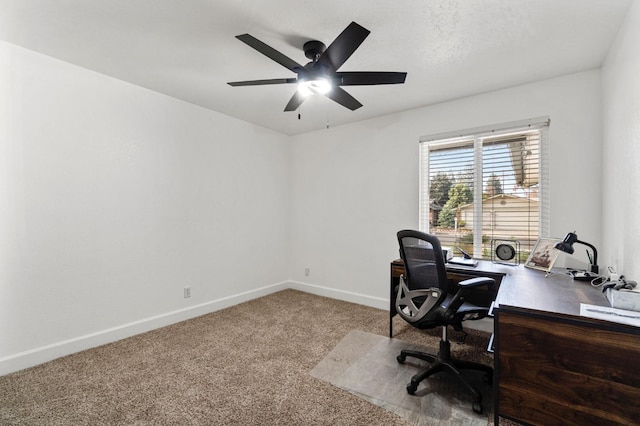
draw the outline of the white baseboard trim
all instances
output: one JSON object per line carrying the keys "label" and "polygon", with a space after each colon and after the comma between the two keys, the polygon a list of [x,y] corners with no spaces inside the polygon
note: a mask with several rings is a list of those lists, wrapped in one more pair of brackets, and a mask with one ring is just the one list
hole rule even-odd
{"label": "white baseboard trim", "polygon": [[302,282],[294,281],[289,281],[289,288],[317,295],[335,299],[354,303],[372,307],[385,310],[389,310],[389,299],[374,297],[362,294],[320,286]]}
{"label": "white baseboard trim", "polygon": [[[277,292],[288,289],[293,289],[317,295],[385,310],[389,310],[389,299],[376,297],[297,281],[285,281],[253,290],[222,298],[152,317],[71,339],[40,347],[5,357],[0,359],[0,376],[38,365],[61,357],[106,344],[213,312]],[[493,321],[490,317],[479,321],[469,321],[467,327],[484,331],[493,332]]]}
{"label": "white baseboard trim", "polygon": [[48,345],[0,358],[0,376],[4,375],[50,361],[57,358],[102,345],[196,317],[223,309],[279,291],[290,288],[289,282],[282,282],[197,305],[129,323],[119,326]]}

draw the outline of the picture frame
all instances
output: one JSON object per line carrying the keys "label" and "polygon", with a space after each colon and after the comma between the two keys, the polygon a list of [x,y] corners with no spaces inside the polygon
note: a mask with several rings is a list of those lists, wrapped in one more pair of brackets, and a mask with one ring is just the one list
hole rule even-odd
{"label": "picture frame", "polygon": [[525,263],[525,267],[539,270],[549,272],[552,268],[559,254],[559,250],[554,247],[561,240],[556,238],[539,238]]}

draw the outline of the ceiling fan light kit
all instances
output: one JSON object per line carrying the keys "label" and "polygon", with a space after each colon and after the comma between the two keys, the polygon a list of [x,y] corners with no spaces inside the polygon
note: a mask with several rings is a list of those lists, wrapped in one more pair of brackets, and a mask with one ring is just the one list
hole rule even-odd
{"label": "ceiling fan light kit", "polygon": [[332,88],[332,84],[328,79],[323,77],[319,77],[312,80],[298,80],[298,86],[297,90],[302,96],[307,97],[315,94],[326,95]]}
{"label": "ceiling fan light kit", "polygon": [[248,34],[237,35],[238,39],[296,74],[297,78],[284,78],[231,82],[227,83],[233,87],[275,84],[287,84],[298,83],[298,89],[285,107],[284,111],[295,111],[310,94],[321,94],[351,110],[359,109],[363,105],[339,86],[358,85],[403,84],[406,78],[406,72],[339,72],[338,70],[355,51],[371,32],[353,21],[327,48],[323,42],[315,40],[308,41],[303,46],[305,56],[312,61],[303,66],[285,55],[252,36]]}

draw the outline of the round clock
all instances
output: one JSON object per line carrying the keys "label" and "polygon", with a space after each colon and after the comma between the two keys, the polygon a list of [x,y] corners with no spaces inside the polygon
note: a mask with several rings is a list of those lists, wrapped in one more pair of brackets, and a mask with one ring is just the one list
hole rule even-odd
{"label": "round clock", "polygon": [[513,259],[516,255],[516,250],[511,244],[501,243],[496,246],[495,250],[495,254],[497,258],[503,261],[508,261]]}

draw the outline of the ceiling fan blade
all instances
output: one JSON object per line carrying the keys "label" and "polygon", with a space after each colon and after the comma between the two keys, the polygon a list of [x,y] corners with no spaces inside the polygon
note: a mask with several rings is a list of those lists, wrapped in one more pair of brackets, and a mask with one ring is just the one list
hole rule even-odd
{"label": "ceiling fan blade", "polygon": [[407,72],[338,72],[335,74],[338,85],[367,85],[390,84],[401,84],[405,82]]}
{"label": "ceiling fan blade", "polygon": [[303,66],[285,55],[252,36],[248,34],[237,35],[236,38],[278,63],[290,70],[294,72],[298,72],[298,70],[303,69]]}
{"label": "ceiling fan blade", "polygon": [[235,87],[240,86],[250,86],[261,85],[282,84],[297,83],[297,78],[280,78],[278,79],[274,79],[256,80],[246,81],[228,82],[227,84]]}
{"label": "ceiling fan blade", "polygon": [[302,95],[297,91],[296,91],[286,106],[284,110],[286,112],[290,111],[294,111],[303,103],[306,98],[306,97]]}
{"label": "ceiling fan blade", "polygon": [[353,111],[363,106],[360,102],[355,99],[355,98],[340,87],[335,87],[324,96],[326,96],[331,99],[345,107]]}
{"label": "ceiling fan blade", "polygon": [[319,58],[314,68],[319,69],[316,67],[329,68],[334,71],[344,64],[370,33],[371,32],[353,21],[331,44]]}

